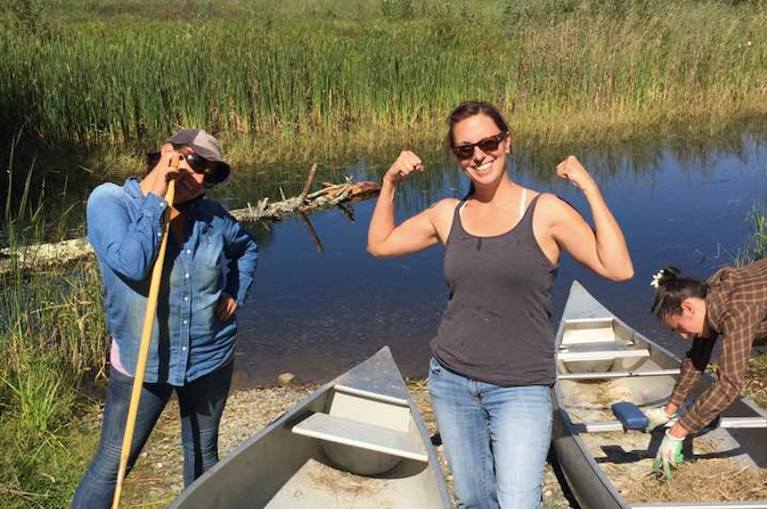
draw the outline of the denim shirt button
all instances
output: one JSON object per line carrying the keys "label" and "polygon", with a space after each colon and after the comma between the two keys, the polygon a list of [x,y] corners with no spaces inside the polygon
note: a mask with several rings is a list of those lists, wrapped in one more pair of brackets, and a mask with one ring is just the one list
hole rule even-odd
{"label": "denim shirt button", "polygon": [[184,274],[185,279],[186,278],[189,278],[190,276],[190,275],[188,272]]}
{"label": "denim shirt button", "polygon": [[185,324],[185,326],[188,322],[189,321],[185,319],[184,321],[183,319],[183,324]]}
{"label": "denim shirt button", "polygon": [[185,301],[185,302],[189,300],[189,297],[187,296],[185,296],[183,300]]}

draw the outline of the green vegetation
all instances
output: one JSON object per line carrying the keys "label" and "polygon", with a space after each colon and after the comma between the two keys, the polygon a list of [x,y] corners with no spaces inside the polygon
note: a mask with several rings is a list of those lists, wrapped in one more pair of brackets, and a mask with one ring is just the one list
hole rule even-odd
{"label": "green vegetation", "polygon": [[763,206],[754,205],[753,209],[748,215],[747,219],[751,225],[751,231],[743,247],[734,257],[734,262],[736,266],[742,266],[764,258],[767,254],[767,212]]}
{"label": "green vegetation", "polygon": [[[22,507],[65,507],[84,467],[84,461],[92,452],[94,441],[92,432],[73,425],[72,417],[84,404],[77,396],[82,377],[89,369],[104,365],[106,331],[101,305],[101,293],[94,262],[90,261],[70,267],[36,271],[23,271],[16,267],[2,277],[0,297],[0,440],[4,444],[0,452],[0,506],[5,508]],[[4,239],[11,248],[11,261],[16,247],[38,239],[43,228],[40,219],[43,200],[33,202],[26,191],[14,207],[9,195],[4,208]],[[24,190],[29,190],[29,172]]]}
{"label": "green vegetation", "polygon": [[441,0],[318,1],[235,0],[226,3],[195,0],[148,1],[18,0],[10,4],[29,6],[6,11],[0,46],[0,112],[8,128],[33,127],[35,136],[49,143],[82,145],[111,144],[152,145],[178,125],[203,126],[223,137],[241,160],[320,159],[347,150],[440,137],[445,116],[461,99],[480,98],[496,102],[510,117],[519,136],[549,141],[610,137],[623,138],[693,117],[701,130],[743,115],[767,112],[767,42],[759,35],[767,32],[767,9],[764,3],[685,0],[497,0],[483,2]]}

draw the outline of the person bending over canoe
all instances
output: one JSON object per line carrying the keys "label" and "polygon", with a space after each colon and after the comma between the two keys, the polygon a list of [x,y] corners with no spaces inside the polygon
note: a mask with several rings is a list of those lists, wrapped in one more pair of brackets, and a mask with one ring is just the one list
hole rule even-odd
{"label": "person bending over canoe", "polygon": [[[255,239],[220,204],[204,199],[205,188],[228,181],[231,169],[222,158],[217,140],[201,130],[180,130],[164,144],[159,153],[147,154],[147,173],[140,181],[130,177],[123,186],[107,183],[93,190],[87,204],[87,235],[96,252],[103,281],[107,322],[112,337],[111,364],[99,447],[74,496],[72,509],[107,509],[112,504],[147,301],[151,273],[159,251],[165,210],[170,207],[170,230],[157,310],[128,467],[132,466],[174,390],[180,406],[185,486],[218,462],[218,429],[232,377],[236,329],[235,311],[241,306],[253,281],[258,257]],[[175,200],[169,205],[164,199],[170,178],[175,178]],[[177,170],[171,167],[171,159],[181,157]]]}
{"label": "person bending over canoe", "polygon": [[537,193],[512,181],[506,172],[507,155],[513,150],[509,127],[496,107],[484,102],[463,102],[449,116],[446,144],[473,186],[465,199],[447,198],[396,226],[393,203],[399,182],[424,169],[421,159],[411,151],[403,151],[384,176],[381,190],[368,232],[368,251],[379,258],[411,254],[439,243],[445,246],[444,272],[451,294],[436,337],[431,342],[432,355],[428,385],[434,411],[452,473],[459,507],[477,509],[532,509],[540,507],[542,474],[550,442],[552,415],[550,389],[556,381],[550,293],[562,250],[598,274],[612,280],[626,280],[634,273],[622,232],[605,203],[595,182],[573,155],[557,166],[557,174],[583,191],[589,203],[596,227],[595,233],[576,210],[554,195]]}
{"label": "person bending over canoe", "polygon": [[716,380],[667,431],[656,456],[655,469],[657,473],[662,465],[666,478],[670,478],[670,466],[676,466],[683,460],[682,445],[686,435],[699,431],[725,411],[741,393],[752,345],[755,339],[767,336],[767,258],[739,268],[726,267],[719,270],[705,282],[692,278],[683,277],[680,271],[671,265],[654,276],[652,284],[656,289],[651,312],[685,340],[694,340],[682,363],[680,375],[665,407],[654,408],[646,412],[650,421],[648,432],[669,422],[677,413],[708,364],[717,339],[721,336],[721,351]]}

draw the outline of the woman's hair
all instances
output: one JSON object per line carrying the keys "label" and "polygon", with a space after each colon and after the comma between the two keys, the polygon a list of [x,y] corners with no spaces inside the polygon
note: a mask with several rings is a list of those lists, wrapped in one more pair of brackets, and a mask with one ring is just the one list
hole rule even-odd
{"label": "woman's hair", "polygon": [[148,175],[155,167],[160,161],[161,157],[161,152],[158,151],[154,152],[150,152],[146,153],[146,166],[145,175]]}
{"label": "woman's hair", "polygon": [[492,119],[500,131],[511,133],[508,124],[498,109],[493,105],[487,102],[481,101],[465,101],[458,105],[451,113],[448,118],[448,123],[449,129],[445,139],[445,147],[448,154],[452,155],[452,151],[455,147],[454,132],[455,125],[466,119],[480,114],[484,114]]}
{"label": "woman's hair", "polygon": [[[454,131],[455,125],[468,118],[481,114],[488,116],[492,119],[501,132],[507,132],[511,138],[511,131],[505,119],[498,109],[493,105],[484,101],[465,101],[458,105],[451,113],[448,118],[448,123],[449,129],[444,141],[445,150],[449,157],[453,155],[453,149],[455,148]],[[474,194],[475,190],[474,184],[471,182],[469,190],[464,199]]]}
{"label": "woman's hair", "polygon": [[680,270],[673,266],[668,266],[657,274],[653,280],[653,286],[657,285],[653,304],[650,312],[662,319],[668,316],[680,313],[682,302],[688,298],[697,298],[704,299],[708,291],[708,286],[706,282],[693,278],[683,277]]}

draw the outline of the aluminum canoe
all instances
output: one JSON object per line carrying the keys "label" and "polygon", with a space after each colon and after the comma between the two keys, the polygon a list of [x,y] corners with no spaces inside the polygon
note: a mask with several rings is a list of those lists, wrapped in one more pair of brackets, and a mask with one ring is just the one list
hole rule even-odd
{"label": "aluminum canoe", "polygon": [[384,347],[375,355],[321,388],[244,443],[188,487],[169,508],[175,509],[443,509],[452,507],[438,460],[423,422],[388,348]]}
{"label": "aluminum canoe", "polygon": [[[680,360],[673,354],[636,331],[619,319],[575,281],[572,286],[556,336],[557,383],[554,389],[554,419],[553,438],[555,451],[566,480],[581,509],[767,509],[767,501],[695,503],[683,500],[661,503],[631,504],[624,499],[620,488],[616,487],[604,467],[615,464],[620,468],[630,468],[632,462],[644,461],[641,472],[646,473],[662,437],[657,432],[651,436],[637,431],[624,432],[615,418],[607,415],[611,404],[620,400],[629,400],[644,409],[665,404],[679,372]],[[767,468],[767,413],[747,398],[740,397],[724,412],[722,423],[728,420],[731,427],[720,427],[704,434],[710,443],[716,444],[716,450],[705,457],[724,457],[753,468]],[[625,450],[625,446],[602,443],[595,449],[594,437],[609,437],[611,431],[618,441],[623,437],[650,442],[634,450]],[[704,374],[687,400],[691,402],[715,381],[710,375]],[[694,443],[699,437],[686,441],[686,461],[695,461]],[[595,420],[588,419],[594,410],[602,416]]]}

